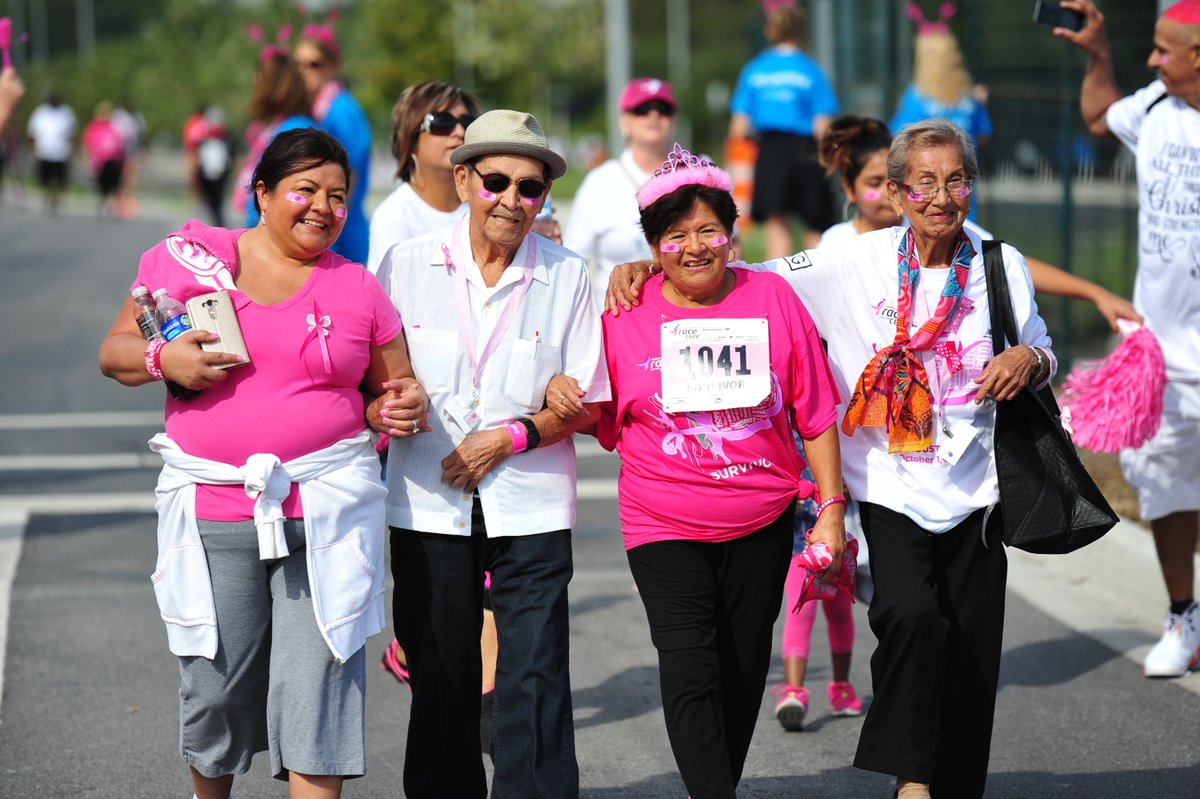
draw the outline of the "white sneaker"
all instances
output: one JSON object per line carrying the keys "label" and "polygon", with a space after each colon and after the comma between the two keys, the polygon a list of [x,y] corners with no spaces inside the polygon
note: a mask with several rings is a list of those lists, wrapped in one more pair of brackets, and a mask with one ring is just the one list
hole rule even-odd
{"label": "white sneaker", "polygon": [[1163,636],[1147,655],[1144,664],[1144,674],[1148,677],[1179,677],[1196,668],[1200,662],[1200,634],[1197,630],[1198,615],[1200,617],[1200,607],[1195,602],[1182,614],[1167,613]]}

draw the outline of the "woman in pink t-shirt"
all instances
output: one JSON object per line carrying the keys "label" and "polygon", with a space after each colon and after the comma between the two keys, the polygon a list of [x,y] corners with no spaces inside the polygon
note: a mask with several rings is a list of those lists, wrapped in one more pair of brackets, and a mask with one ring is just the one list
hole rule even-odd
{"label": "woman in pink t-shirt", "polygon": [[836,420],[838,394],[811,318],[785,282],[775,276],[726,269],[736,211],[728,174],[676,147],[670,158],[638,194],[642,225],[656,264],[641,308],[604,319],[605,343],[614,399],[607,404],[596,432],[601,443],[621,455],[620,516],[627,553],[659,655],[660,681],[667,731],[683,781],[692,797],[732,799],[742,772],[770,663],[773,624],[778,615],[791,551],[796,499],[813,493],[791,433],[801,435],[823,503],[810,539],[828,545],[838,569],[844,545],[842,490]]}
{"label": "woman in pink t-shirt", "polygon": [[249,357],[204,350],[219,337],[198,328],[163,339],[152,322],[148,346],[139,327],[140,307],[128,298],[99,351],[102,372],[126,386],[169,380],[176,387],[166,401],[166,431],[150,441],[165,461],[157,489],[159,554],[153,583],[172,652],[180,657],[180,745],[198,797],[228,797],[235,775],[247,772],[256,751],[270,750],[272,773],[288,779],[292,798],[338,795],[344,778],[364,774],[365,638],[384,627],[384,496],[371,427],[401,438],[425,428],[426,397],[412,374],[399,317],[381,285],[364,268],[328,251],[344,225],[349,169],[344,148],[325,132],[303,129],[278,134],[266,149],[253,174],[254,203],[262,222],[250,230],[213,229],[194,220],[143,255],[134,288],[164,289],[180,303],[221,289],[228,292]]}

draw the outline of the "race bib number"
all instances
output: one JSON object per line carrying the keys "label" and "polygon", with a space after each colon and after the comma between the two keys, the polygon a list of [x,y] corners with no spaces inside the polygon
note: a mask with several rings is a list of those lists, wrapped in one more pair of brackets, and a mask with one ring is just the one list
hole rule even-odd
{"label": "race bib number", "polygon": [[764,318],[745,319],[680,320],[662,323],[661,332],[661,368],[663,409],[669,413],[751,407],[755,407],[768,397],[771,387],[768,321]]}

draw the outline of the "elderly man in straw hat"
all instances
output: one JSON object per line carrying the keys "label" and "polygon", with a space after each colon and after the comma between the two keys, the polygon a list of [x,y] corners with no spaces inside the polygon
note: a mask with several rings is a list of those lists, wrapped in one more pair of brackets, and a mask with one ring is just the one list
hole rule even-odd
{"label": "elderly man in straw hat", "polygon": [[[572,573],[570,532],[576,512],[576,461],[570,434],[595,421],[595,404],[610,397],[599,320],[582,258],[530,231],[552,182],[566,171],[564,159],[549,148],[541,126],[532,115],[496,109],[473,121],[451,158],[458,193],[470,212],[453,227],[392,247],[384,257],[378,275],[402,315],[414,368],[430,397],[431,431],[390,445],[387,473],[396,632],[409,657],[413,692],[403,785],[408,798],[488,796],[479,742],[481,665],[480,650],[484,573],[491,572],[491,600],[500,633],[491,749],[494,765],[493,796],[499,799],[569,798],[578,795],[569,676],[567,586]],[[546,390],[550,379],[561,373],[579,380],[585,412],[564,423],[563,403],[576,408],[578,399]],[[388,412],[386,402],[373,406],[372,412]]]}

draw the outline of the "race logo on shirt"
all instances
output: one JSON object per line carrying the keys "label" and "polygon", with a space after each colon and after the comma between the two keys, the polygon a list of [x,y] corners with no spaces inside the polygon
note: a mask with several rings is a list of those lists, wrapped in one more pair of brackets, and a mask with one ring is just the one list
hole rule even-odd
{"label": "race logo on shirt", "polygon": [[[661,447],[666,456],[685,458],[707,472],[716,460],[728,468],[735,464],[725,453],[726,443],[752,438],[757,432],[771,427],[773,417],[783,409],[782,393],[776,374],[771,372],[771,392],[758,406],[699,412],[691,411],[672,414],[663,411],[661,395],[655,394],[649,398],[655,410],[646,412],[654,425],[664,431]],[[714,479],[721,479],[721,471],[711,473]],[[724,477],[734,475],[726,468]]]}
{"label": "race logo on shirt", "polygon": [[177,235],[172,235],[165,240],[166,249],[177,262],[195,275],[197,282],[216,290],[224,289],[231,290],[236,288],[231,274],[225,263],[207,250],[195,243]]}

